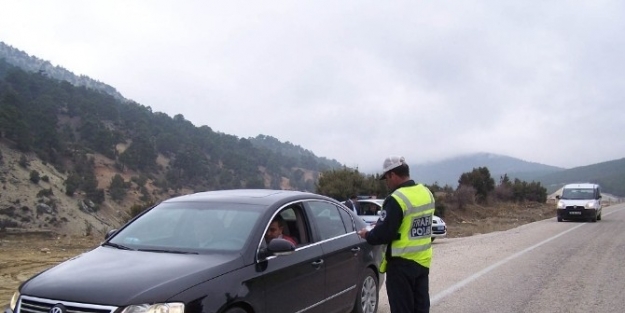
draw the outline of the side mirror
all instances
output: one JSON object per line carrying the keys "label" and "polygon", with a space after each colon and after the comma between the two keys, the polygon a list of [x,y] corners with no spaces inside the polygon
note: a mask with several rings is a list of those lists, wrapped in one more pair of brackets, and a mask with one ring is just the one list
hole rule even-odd
{"label": "side mirror", "polygon": [[280,238],[276,238],[272,240],[268,244],[267,248],[267,252],[271,255],[290,255],[294,250],[295,252],[295,246],[289,241],[285,239]]}
{"label": "side mirror", "polygon": [[117,229],[111,229],[113,230],[109,230],[105,235],[105,238],[104,239],[106,240],[110,238],[111,236],[117,232]]}
{"label": "side mirror", "polygon": [[556,195],[555,198],[559,200],[561,198],[560,195]]}

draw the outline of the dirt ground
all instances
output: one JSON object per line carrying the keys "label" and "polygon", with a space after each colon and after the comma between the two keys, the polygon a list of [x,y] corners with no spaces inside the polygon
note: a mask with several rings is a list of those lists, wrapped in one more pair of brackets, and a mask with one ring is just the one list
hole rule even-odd
{"label": "dirt ground", "polygon": [[[39,272],[56,264],[94,248],[102,241],[102,237],[78,237],[59,235],[48,232],[15,233],[7,232],[0,232],[0,308],[4,308],[9,302],[12,295],[20,283]],[[553,204],[539,204],[517,205],[508,204],[489,207],[472,206],[462,210],[446,210],[444,219],[448,226],[448,237],[461,237],[484,233],[507,230],[521,225],[555,216],[555,209]]]}
{"label": "dirt ground", "polygon": [[471,205],[463,210],[455,209],[451,210],[447,209],[443,218],[448,226],[448,237],[463,237],[492,232],[497,231],[504,231],[510,229],[529,223],[550,218],[555,217],[555,203],[499,203],[499,204],[487,206]]}
{"label": "dirt ground", "polygon": [[11,297],[16,290],[20,283],[41,271],[77,255],[96,247],[103,238],[58,236],[49,232],[17,234],[4,232],[6,233],[0,233],[0,308],[4,308],[9,302]]}

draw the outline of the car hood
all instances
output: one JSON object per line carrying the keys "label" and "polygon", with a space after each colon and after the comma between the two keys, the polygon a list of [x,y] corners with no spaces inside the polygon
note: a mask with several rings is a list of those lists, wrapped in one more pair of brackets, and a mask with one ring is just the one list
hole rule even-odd
{"label": "car hood", "polygon": [[559,201],[563,203],[567,206],[574,206],[572,205],[579,206],[584,206],[590,202],[594,202],[597,200],[593,199],[560,199]]}
{"label": "car hood", "polygon": [[435,215],[433,217],[433,224],[443,225],[445,224],[443,220],[439,217]]}
{"label": "car hood", "polygon": [[124,250],[102,246],[62,263],[32,278],[23,284],[20,290],[23,295],[66,301],[119,306],[164,301],[190,287],[243,266],[241,256],[237,254],[217,255],[178,254]]}

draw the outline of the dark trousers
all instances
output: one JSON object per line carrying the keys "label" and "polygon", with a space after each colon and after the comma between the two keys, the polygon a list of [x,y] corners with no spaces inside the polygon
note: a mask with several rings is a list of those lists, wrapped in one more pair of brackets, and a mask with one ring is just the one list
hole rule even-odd
{"label": "dark trousers", "polygon": [[430,304],[429,291],[429,269],[415,262],[402,259],[391,258],[388,263],[386,274],[386,286],[390,308],[392,313],[429,313]]}

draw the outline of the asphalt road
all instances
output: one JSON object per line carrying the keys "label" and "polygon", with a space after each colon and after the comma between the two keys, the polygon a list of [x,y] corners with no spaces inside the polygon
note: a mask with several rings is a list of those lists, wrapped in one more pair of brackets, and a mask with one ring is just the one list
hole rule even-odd
{"label": "asphalt road", "polygon": [[[529,224],[507,231],[461,238],[437,239],[434,244],[434,257],[430,275],[431,313],[510,312],[568,312],[625,312],[625,203],[603,208],[603,220],[596,223],[576,222],[557,222],[554,218]],[[381,287],[379,313],[390,313],[385,288]]]}

